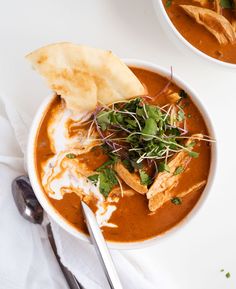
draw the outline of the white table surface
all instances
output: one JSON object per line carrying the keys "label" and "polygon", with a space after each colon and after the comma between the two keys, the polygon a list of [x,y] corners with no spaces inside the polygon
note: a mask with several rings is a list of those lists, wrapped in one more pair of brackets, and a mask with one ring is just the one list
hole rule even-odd
{"label": "white table surface", "polygon": [[[26,103],[31,101],[32,105],[29,114],[33,115],[41,101],[48,92],[42,81],[31,69],[23,56],[34,49],[46,44],[61,41],[67,41],[86,44],[102,48],[110,49],[121,57],[132,57],[150,61],[166,67],[173,66],[175,72],[191,85],[197,91],[213,122],[218,140],[218,168],[216,178],[208,199],[198,214],[187,227],[154,247],[131,252],[133,258],[151,258],[155,261],[156,267],[162,268],[166,278],[171,279],[172,289],[215,289],[236,288],[236,211],[235,166],[236,162],[235,151],[236,135],[235,131],[236,107],[236,69],[226,69],[219,65],[213,64],[201,58],[182,45],[176,46],[171,38],[166,36],[160,25],[150,0],[50,0],[42,0],[38,1],[26,0],[17,1],[9,0],[5,1],[0,0],[0,89],[20,107],[26,109]],[[231,278],[227,279],[220,271],[223,268],[231,273]],[[154,285],[159,277],[152,273],[151,280]],[[0,107],[0,113],[4,108]]]}

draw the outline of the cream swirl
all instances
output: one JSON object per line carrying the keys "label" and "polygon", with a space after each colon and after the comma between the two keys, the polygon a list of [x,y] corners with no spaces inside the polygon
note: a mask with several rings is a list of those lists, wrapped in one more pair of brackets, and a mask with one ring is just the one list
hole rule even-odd
{"label": "cream swirl", "polygon": [[111,227],[118,227],[114,224],[108,222],[114,212],[117,208],[114,204],[114,200],[111,198],[105,199],[103,195],[99,192],[99,182],[96,186],[86,177],[92,174],[93,172],[76,158],[71,159],[66,156],[69,154],[81,155],[91,150],[94,145],[98,143],[96,139],[96,134],[91,134],[88,138],[88,132],[84,128],[78,129],[77,133],[71,136],[70,137],[69,129],[70,123],[78,125],[88,117],[88,114],[78,115],[72,115],[71,111],[60,105],[58,109],[52,109],[52,113],[48,123],[47,131],[51,149],[55,154],[42,164],[42,184],[49,197],[58,200],[63,199],[64,194],[73,192],[82,198],[85,196],[93,197],[96,201],[96,205],[97,209],[95,213],[99,226],[102,227],[106,226]]}

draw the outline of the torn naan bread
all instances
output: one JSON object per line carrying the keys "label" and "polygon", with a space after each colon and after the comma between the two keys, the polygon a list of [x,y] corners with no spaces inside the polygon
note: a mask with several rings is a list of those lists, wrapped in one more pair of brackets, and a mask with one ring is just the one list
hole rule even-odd
{"label": "torn naan bread", "polygon": [[236,39],[236,35],[232,26],[230,22],[223,16],[209,9],[199,7],[190,5],[180,5],[181,8],[191,17],[199,24],[204,26],[211,34],[215,36],[215,37],[221,45],[225,45],[229,43],[235,43]]}
{"label": "torn naan bread", "polygon": [[[147,193],[147,199],[149,199],[149,207],[150,211],[154,211],[161,207],[165,200],[169,198],[169,193],[172,189],[176,187],[182,174],[175,174],[175,172],[178,167],[182,167],[184,171],[192,158],[187,151],[183,150],[178,153],[172,158],[168,164],[170,172],[165,171],[158,173],[153,183],[149,189]],[[193,142],[193,141],[198,140],[203,138],[203,134],[194,134],[187,140],[186,146]],[[190,151],[194,148],[191,146],[187,149]]]}
{"label": "torn naan bread", "polygon": [[58,43],[43,47],[33,52],[26,56],[33,66],[47,81],[51,89],[64,99],[68,108],[76,112],[93,111],[99,103],[107,105],[120,100],[128,99],[145,94],[145,90],[142,84],[129,68],[117,57],[111,51],[107,51],[81,45],[77,45],[70,43]]}

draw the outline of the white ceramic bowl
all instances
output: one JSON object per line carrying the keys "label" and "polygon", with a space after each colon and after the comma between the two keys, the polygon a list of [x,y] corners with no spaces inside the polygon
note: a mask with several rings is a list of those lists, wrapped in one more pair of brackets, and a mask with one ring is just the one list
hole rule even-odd
{"label": "white ceramic bowl", "polygon": [[222,61],[219,60],[210,56],[198,49],[186,40],[182,35],[176,28],[170,19],[161,0],[153,0],[153,5],[156,11],[157,16],[162,18],[163,19],[159,19],[166,33],[169,33],[171,29],[173,31],[172,32],[176,38],[182,42],[187,47],[192,51],[201,57],[211,62],[222,65],[223,66],[229,68],[236,68],[236,64],[234,64]]}
{"label": "white ceramic bowl", "polygon": [[[68,232],[79,239],[86,241],[89,240],[87,236],[79,231],[63,218],[54,208],[50,203],[44,193],[39,182],[35,166],[35,141],[40,124],[45,113],[53,98],[51,95],[50,97],[46,98],[39,108],[36,114],[31,127],[29,135],[27,153],[27,166],[30,179],[32,186],[37,198],[44,209],[53,220]],[[154,244],[169,237],[177,231],[184,228],[191,218],[196,215],[208,195],[214,177],[216,166],[216,147],[214,143],[212,146],[212,151],[210,171],[207,185],[200,199],[190,213],[176,226],[163,234],[144,241],[123,243],[113,242],[108,242],[108,247],[115,249],[135,249],[140,248]],[[197,106],[201,112],[204,118],[211,136],[215,137],[212,125],[207,113],[193,89],[192,89],[184,82],[174,75],[173,76],[173,82],[186,91],[191,96],[193,101]],[[127,59],[124,60],[127,65],[137,67],[143,68],[150,71],[155,72],[165,77],[170,78],[170,71],[148,62],[134,59]]]}

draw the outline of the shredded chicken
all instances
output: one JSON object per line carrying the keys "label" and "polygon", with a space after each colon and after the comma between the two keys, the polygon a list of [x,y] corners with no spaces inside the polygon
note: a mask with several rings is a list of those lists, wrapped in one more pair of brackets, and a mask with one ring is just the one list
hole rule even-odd
{"label": "shredded chicken", "polygon": [[157,195],[153,198],[149,200],[149,210],[153,212],[157,210],[159,208],[166,202],[171,200],[172,198],[177,197],[183,197],[189,194],[201,189],[206,184],[206,180],[204,180],[192,186],[192,187],[185,191],[177,195],[175,195],[173,191],[169,190],[164,193],[159,194]]}
{"label": "shredded chicken", "polygon": [[[157,176],[154,182],[147,192],[147,197],[149,200],[149,210],[154,211],[162,205],[164,200],[166,199],[166,193],[168,197],[168,192],[175,187],[178,183],[180,178],[181,178],[181,174],[174,174],[177,168],[181,166],[184,171],[187,167],[192,158],[189,154],[188,152],[183,150],[184,151],[179,152],[168,164],[170,171],[171,172],[160,172]],[[196,135],[192,135],[192,137],[188,139],[186,145],[188,145],[195,140],[201,139],[204,136],[201,134],[194,134]],[[192,150],[193,148],[194,147],[190,147],[187,149]]]}
{"label": "shredded chicken", "polygon": [[215,36],[215,37],[221,45],[224,45],[230,42],[230,43],[234,43],[236,40],[236,35],[233,28],[231,24],[224,16],[220,15],[213,11],[209,9],[188,5],[180,5],[185,12],[191,17],[199,24],[204,26],[211,34]]}
{"label": "shredded chicken", "polygon": [[121,162],[118,162],[115,166],[115,170],[120,178],[130,187],[137,192],[141,194],[145,194],[148,191],[147,186],[143,185],[140,183],[140,179],[138,175],[134,173],[130,173]]}
{"label": "shredded chicken", "polygon": [[204,186],[206,185],[206,180],[205,180],[203,181],[202,181],[192,186],[192,187],[185,191],[180,193],[180,194],[177,195],[177,197],[181,197],[180,198],[185,196],[189,194],[190,193],[191,193],[200,189]]}

